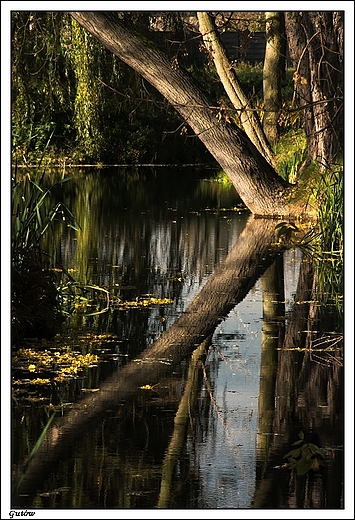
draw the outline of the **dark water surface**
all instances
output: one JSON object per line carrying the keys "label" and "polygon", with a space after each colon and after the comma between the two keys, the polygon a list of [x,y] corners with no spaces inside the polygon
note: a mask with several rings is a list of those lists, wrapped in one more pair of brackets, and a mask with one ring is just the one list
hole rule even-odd
{"label": "dark water surface", "polygon": [[[255,227],[233,189],[205,179],[212,173],[181,170],[147,171],[136,174],[117,169],[113,171],[85,171],[56,190],[55,197],[62,199],[77,217],[81,227],[80,231],[57,229],[55,246],[50,246],[55,266],[63,265],[76,282],[101,289],[88,289],[72,316],[66,321],[62,335],[38,348],[53,351],[65,348],[99,356],[97,364],[60,382],[48,374],[48,385],[17,386],[12,411],[12,457],[13,479],[19,474],[52,410],[58,410],[39,453],[30,466],[11,506],[32,509],[220,509],[343,508],[343,367],[341,353],[332,330],[322,332],[322,339],[317,343],[318,324],[309,319],[311,280],[309,266],[298,249],[280,250],[276,244],[267,244],[267,253],[252,258],[244,231]],[[194,344],[194,352],[169,369],[164,357],[161,372],[146,372],[132,392],[135,358],[171,328],[179,316],[189,315],[187,309],[198,297],[207,309],[215,309],[216,326],[209,338],[201,336],[201,343]],[[234,261],[237,278],[229,284],[240,284],[244,291],[235,292],[235,305],[222,306],[215,294],[200,296],[218,267]],[[307,445],[320,450],[320,463],[300,476],[285,465],[287,452]],[[46,374],[21,370],[14,371],[13,380],[45,378]],[[256,226],[265,228],[265,238],[271,232],[269,220]],[[133,372],[123,389],[122,376]],[[185,339],[189,329],[180,328]],[[68,281],[58,272],[58,280]],[[293,459],[301,460],[301,451]]]}

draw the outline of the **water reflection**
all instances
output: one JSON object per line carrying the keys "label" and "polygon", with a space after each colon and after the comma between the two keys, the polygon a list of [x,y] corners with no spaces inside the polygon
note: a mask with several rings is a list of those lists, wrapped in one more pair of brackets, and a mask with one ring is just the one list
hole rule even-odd
{"label": "water reflection", "polygon": [[[112,299],[133,300],[147,294],[174,300],[172,306],[150,306],[141,310],[112,308],[107,313],[94,316],[75,315],[68,325],[75,331],[109,332],[117,338],[116,343],[105,346],[121,356],[118,363],[102,366],[74,384],[65,401],[72,403],[55,422],[27,473],[13,506],[74,509],[153,508],[220,508],[341,507],[342,471],[342,379],[342,366],[323,353],[324,366],[307,353],[288,349],[305,346],[312,326],[308,321],[312,274],[307,263],[277,245],[273,221],[257,221],[240,211],[234,193],[217,189],[213,184],[179,176],[148,176],[143,180],[128,176],[107,176],[95,173],[65,184],[65,202],[80,219],[82,230],[76,235],[57,229],[57,262],[72,269],[73,276],[81,282],[106,287]],[[299,479],[280,465],[301,429],[319,446],[328,450],[326,473]],[[26,456],[26,436],[32,446],[46,420],[43,409],[29,413],[21,407],[14,410],[14,474],[18,473]],[[77,400],[83,387],[101,390]],[[330,474],[337,479],[337,490],[324,483]],[[300,266],[299,286],[295,295]]]}

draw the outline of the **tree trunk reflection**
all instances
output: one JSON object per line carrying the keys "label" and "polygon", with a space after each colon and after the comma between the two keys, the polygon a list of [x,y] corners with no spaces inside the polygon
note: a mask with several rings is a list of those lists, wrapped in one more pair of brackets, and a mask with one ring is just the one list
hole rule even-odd
{"label": "tree trunk reflection", "polygon": [[[82,436],[88,424],[104,416],[108,410],[128,402],[142,394],[141,386],[151,388],[169,375],[180,362],[191,354],[201,342],[212,334],[217,325],[229,312],[232,308],[246,296],[260,276],[280,252],[281,248],[276,243],[275,221],[271,219],[264,220],[251,217],[227,257],[216,270],[186,310],[166,332],[150,347],[145,350],[138,357],[105,381],[98,392],[82,399],[78,405],[72,409],[60,424],[56,424],[51,428],[35,458],[19,489],[16,505],[28,504],[28,498],[22,494],[33,494],[40,480],[52,466],[73,444],[78,437]],[[124,413],[121,406],[117,413]]]}
{"label": "tree trunk reflection", "polygon": [[[342,361],[336,356],[330,356],[326,351],[312,354],[310,336],[315,333],[314,312],[314,304],[311,299],[313,292],[313,273],[309,262],[302,261],[299,280],[294,306],[288,321],[283,347],[279,351],[276,382],[274,418],[270,443],[267,449],[258,452],[258,466],[256,487],[253,503],[253,508],[342,508],[342,486],[343,464],[342,450],[343,440],[343,408]],[[312,471],[300,477],[284,467],[285,462],[284,455],[292,449],[291,444],[297,440],[299,431],[306,433],[306,441],[325,449],[326,459],[325,467],[316,472]],[[269,377],[270,388],[274,385],[273,373]],[[332,485],[333,478],[336,486]],[[273,492],[278,488],[278,493]]]}
{"label": "tree trunk reflection", "polygon": [[258,478],[262,477],[264,465],[267,460],[273,427],[273,423],[275,411],[275,390],[278,354],[278,350],[282,345],[284,337],[285,317],[285,302],[283,268],[283,257],[277,257],[274,263],[268,269],[261,278],[261,283],[263,295],[263,311],[262,332],[261,353],[259,395],[258,405],[259,421],[257,440],[257,449],[258,465],[257,470]]}

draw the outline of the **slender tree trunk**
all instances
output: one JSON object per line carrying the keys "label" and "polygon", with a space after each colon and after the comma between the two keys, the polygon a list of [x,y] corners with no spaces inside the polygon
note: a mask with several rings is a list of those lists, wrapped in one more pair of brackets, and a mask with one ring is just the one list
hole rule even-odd
{"label": "slender tree trunk", "polygon": [[211,18],[207,12],[197,12],[199,27],[206,47],[210,54],[214,62],[218,75],[230,100],[237,111],[242,125],[248,137],[258,150],[271,165],[275,166],[274,154],[266,137],[257,115],[252,110],[248,110],[249,106],[249,102],[239,84],[234,70],[228,58]]}
{"label": "slender tree trunk", "polygon": [[279,12],[265,12],[266,24],[266,42],[265,57],[263,71],[263,85],[264,107],[263,129],[270,143],[275,144],[278,139],[279,130],[278,125],[279,114],[281,107],[281,95],[282,57],[282,43],[283,37],[282,32],[283,22],[282,24],[283,13]]}
{"label": "slender tree trunk", "polygon": [[256,215],[271,216],[297,217],[310,212],[311,208],[306,209],[304,201],[291,202],[293,191],[292,186],[284,182],[239,128],[216,117],[216,112],[207,98],[192,81],[188,75],[180,69],[152,44],[127,30],[119,21],[116,13],[108,12],[71,12],[72,16],[107,48],[135,70],[154,86],[175,108],[204,144],[229,177],[246,206]]}
{"label": "slender tree trunk", "polygon": [[299,103],[303,110],[304,129],[307,137],[309,156],[326,167],[334,162],[343,149],[343,12],[285,12],[285,23],[290,55],[295,69],[294,77],[295,91],[298,97]]}

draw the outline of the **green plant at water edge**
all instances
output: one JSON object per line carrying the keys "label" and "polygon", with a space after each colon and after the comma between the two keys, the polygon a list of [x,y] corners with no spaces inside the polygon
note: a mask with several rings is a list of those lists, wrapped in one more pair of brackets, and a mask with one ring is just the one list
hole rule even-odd
{"label": "green plant at water edge", "polygon": [[[76,229],[74,216],[68,208],[61,202],[51,205],[50,197],[52,188],[56,185],[46,188],[41,187],[45,172],[44,171],[38,183],[31,177],[30,173],[26,174],[18,181],[16,171],[12,181],[12,241],[13,265],[20,266],[25,253],[32,251],[40,251],[42,237],[58,218],[65,222],[67,226]],[[61,183],[66,182],[68,178],[61,180]]]}
{"label": "green plant at water edge", "polygon": [[54,412],[49,418],[39,437],[28,458],[24,465],[24,466],[21,472],[14,485],[12,492],[14,496],[17,490],[21,483],[32,461],[39,449],[48,430],[57,412]]}
{"label": "green plant at water edge", "polygon": [[16,168],[12,180],[12,233],[11,237],[12,283],[12,340],[14,344],[24,334],[31,336],[36,335],[43,337],[48,335],[55,334],[55,330],[63,320],[59,306],[56,282],[53,273],[46,268],[45,255],[42,249],[42,239],[51,230],[53,231],[54,222],[59,220],[67,226],[77,229],[75,218],[69,209],[61,202],[54,203],[51,196],[51,190],[55,185],[49,188],[43,187],[46,169],[40,174],[40,164],[37,173],[38,182],[28,172],[19,178]]}
{"label": "green plant at water edge", "polygon": [[321,183],[319,190],[316,196],[322,198],[319,210],[319,232],[321,239],[321,253],[317,268],[319,289],[326,297],[334,302],[338,308],[342,310],[343,282],[343,169],[338,169],[328,175],[322,176]]}
{"label": "green plant at water edge", "polygon": [[232,183],[229,178],[227,174],[223,171],[220,171],[217,175],[217,176],[213,178],[214,181],[226,186],[228,186],[232,185]]}
{"label": "green plant at water edge", "polygon": [[292,470],[296,470],[298,476],[304,475],[311,470],[315,471],[319,470],[320,466],[324,466],[324,455],[321,449],[314,444],[305,442],[302,430],[299,434],[299,440],[293,443],[292,446],[298,446],[286,454],[283,458],[288,460],[286,467]]}
{"label": "green plant at water edge", "polygon": [[319,182],[313,193],[314,199],[319,201],[318,217],[316,225],[309,230],[301,239],[297,239],[298,228],[293,224],[283,222],[277,225],[279,236],[283,236],[296,246],[300,248],[314,263],[317,281],[316,297],[320,305],[324,307],[329,305],[334,306],[338,315],[342,320],[343,312],[343,168],[339,167],[321,172]]}

